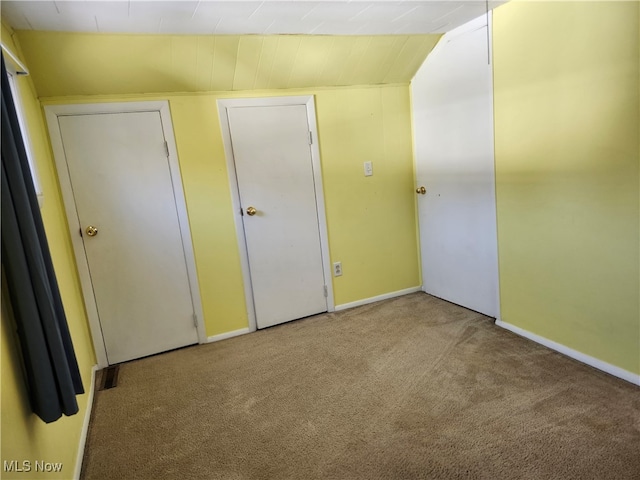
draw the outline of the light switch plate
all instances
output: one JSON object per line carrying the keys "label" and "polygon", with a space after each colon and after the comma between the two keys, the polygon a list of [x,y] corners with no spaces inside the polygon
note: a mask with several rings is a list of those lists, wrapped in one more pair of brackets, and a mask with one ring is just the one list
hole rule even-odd
{"label": "light switch plate", "polygon": [[364,172],[365,176],[372,176],[373,174],[373,169],[371,160],[366,162],[364,162]]}

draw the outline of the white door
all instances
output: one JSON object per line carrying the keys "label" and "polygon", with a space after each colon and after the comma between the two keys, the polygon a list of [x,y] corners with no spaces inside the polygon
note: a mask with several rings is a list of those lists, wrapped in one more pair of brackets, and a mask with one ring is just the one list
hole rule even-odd
{"label": "white door", "polygon": [[412,83],[412,96],[414,117],[417,187],[426,186],[426,194],[418,194],[419,222],[421,245],[423,288],[425,292],[494,317],[498,314],[498,280],[496,214],[493,137],[493,102],[492,69],[488,62],[486,17],[483,16],[445,35],[419,70]]}
{"label": "white door", "polygon": [[245,234],[257,327],[262,328],[326,311],[327,303],[320,236],[307,113],[305,105],[287,105],[283,106],[240,107],[227,109]]}
{"label": "white door", "polygon": [[[58,120],[75,203],[81,229],[100,324],[109,365],[199,342],[198,338],[181,234],[160,113],[146,112],[58,116]],[[92,236],[86,230],[95,227],[98,232]]]}

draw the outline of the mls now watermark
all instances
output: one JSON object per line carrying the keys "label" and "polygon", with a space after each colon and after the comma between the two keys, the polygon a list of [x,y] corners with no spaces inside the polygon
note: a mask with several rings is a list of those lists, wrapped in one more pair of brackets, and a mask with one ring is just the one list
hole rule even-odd
{"label": "mls now watermark", "polygon": [[4,472],[45,472],[50,473],[57,472],[61,472],[63,468],[63,463],[58,463],[48,462],[41,460],[36,460],[33,462],[29,460],[17,461],[19,460],[13,460],[7,461],[6,459],[3,463],[3,468]]}

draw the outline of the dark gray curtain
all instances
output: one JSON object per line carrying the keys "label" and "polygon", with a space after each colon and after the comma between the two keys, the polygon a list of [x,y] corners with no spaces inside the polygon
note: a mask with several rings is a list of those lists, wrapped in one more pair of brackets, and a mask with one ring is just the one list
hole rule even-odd
{"label": "dark gray curtain", "polygon": [[53,422],[63,415],[71,415],[78,412],[76,395],[84,392],[80,375],[53,267],[38,203],[13,101],[3,56],[2,63],[1,92],[2,96],[1,139],[2,170],[1,177],[1,250],[7,290],[17,330],[32,410],[45,422]]}

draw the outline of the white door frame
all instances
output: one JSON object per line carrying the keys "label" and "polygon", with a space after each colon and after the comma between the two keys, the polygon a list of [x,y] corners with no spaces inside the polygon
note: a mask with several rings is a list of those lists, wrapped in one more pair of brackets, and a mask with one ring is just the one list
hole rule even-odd
{"label": "white door frame", "polygon": [[311,153],[314,185],[320,236],[323,272],[327,290],[327,307],[329,312],[335,311],[332,277],[330,263],[328,236],[321,167],[314,99],[312,95],[306,96],[294,96],[251,98],[221,99],[217,101],[227,166],[236,233],[240,255],[246,305],[249,322],[249,331],[257,331],[256,314],[253,299],[253,291],[250,274],[247,246],[244,229],[239,190],[233,153],[231,135],[228,116],[228,109],[236,107],[256,107],[302,105],[307,109],[308,126],[312,136]]}
{"label": "white door frame", "polygon": [[202,305],[185,199],[168,101],[151,101],[149,102],[133,102],[44,106],[45,112],[60,185],[84,300],[98,366],[103,369],[108,366],[107,356],[87,259],[80,231],[80,225],[58,120],[60,116],[116,113],[159,112],[163,131],[169,152],[168,160],[186,264],[192,303],[197,319],[196,324],[199,343],[207,343]]}

